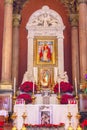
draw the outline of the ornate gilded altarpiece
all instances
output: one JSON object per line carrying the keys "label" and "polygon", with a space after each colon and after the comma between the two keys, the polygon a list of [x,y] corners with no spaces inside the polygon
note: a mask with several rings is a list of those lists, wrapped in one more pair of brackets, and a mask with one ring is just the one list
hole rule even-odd
{"label": "ornate gilded altarpiece", "polygon": [[51,36],[52,37],[48,36],[45,36],[41,37],[35,37],[34,40],[34,64],[35,67],[38,67],[38,79],[42,86],[50,86],[52,85],[54,81],[53,82],[54,77],[53,73],[54,69],[55,66],[57,66],[58,60],[57,62],[58,58],[57,54],[58,56],[57,43],[57,38],[54,36],[55,37]]}

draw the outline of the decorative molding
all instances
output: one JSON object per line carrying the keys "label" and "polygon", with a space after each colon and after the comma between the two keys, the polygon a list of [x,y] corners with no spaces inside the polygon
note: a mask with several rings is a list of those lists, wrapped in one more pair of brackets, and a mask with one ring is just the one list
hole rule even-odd
{"label": "decorative molding", "polygon": [[28,36],[30,35],[34,36],[32,35],[37,36],[47,36],[49,34],[51,36],[58,36],[63,38],[63,33],[62,33],[65,28],[65,27],[62,20],[61,16],[56,12],[53,10],[49,9],[49,7],[47,6],[43,6],[42,9],[40,9],[38,10],[33,13],[28,21],[27,26],[26,24],[26,28],[28,31]]}
{"label": "decorative molding", "polygon": [[13,4],[13,0],[5,0],[4,3],[7,4]]}
{"label": "decorative molding", "polygon": [[13,14],[13,26],[19,27],[18,26],[20,25],[21,19],[21,15],[19,14]]}
{"label": "decorative molding", "polygon": [[13,12],[16,13],[20,14],[20,13],[22,9],[27,3],[29,0],[13,0]]}
{"label": "decorative molding", "polygon": [[[72,13],[77,13],[78,11],[78,0],[65,0],[61,0],[61,1],[65,6],[65,8],[66,6],[69,12],[69,14]],[[13,12],[16,13],[20,13],[22,9],[27,3],[28,2],[30,1],[28,0],[21,0],[23,1],[18,0],[14,0],[13,3]],[[85,1],[87,4],[87,0],[79,0],[80,1]]]}
{"label": "decorative molding", "polygon": [[78,4],[85,3],[87,4],[87,0],[78,0]]}
{"label": "decorative molding", "polygon": [[76,26],[77,28],[78,24],[78,14],[70,14],[70,18],[71,26],[75,26],[74,27]]}
{"label": "decorative molding", "polygon": [[62,4],[63,2],[67,8],[69,12],[69,14],[74,13],[78,13],[78,0],[61,0]]}

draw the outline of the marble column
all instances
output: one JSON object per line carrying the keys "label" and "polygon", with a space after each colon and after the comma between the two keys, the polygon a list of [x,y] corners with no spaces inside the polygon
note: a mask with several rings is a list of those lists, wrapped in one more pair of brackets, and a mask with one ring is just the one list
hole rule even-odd
{"label": "marble column", "polygon": [[78,0],[79,4],[79,39],[80,53],[80,79],[83,79],[84,72],[87,70],[87,42],[86,27],[86,23],[87,9],[87,0]]}
{"label": "marble column", "polygon": [[71,27],[72,25],[71,32],[71,39],[72,45],[71,43],[72,47],[72,79],[74,85],[75,79],[76,78],[79,84],[79,51],[78,38],[78,15],[76,14],[72,14],[70,15],[71,23]]}
{"label": "marble column", "polygon": [[1,81],[4,82],[11,82],[11,67],[12,63],[11,65],[12,61],[12,20],[13,6],[13,0],[5,0],[4,13],[4,24],[3,37],[3,41],[2,56],[2,70]]}
{"label": "marble column", "polygon": [[16,83],[18,83],[18,68],[19,54],[19,30],[21,18],[21,15],[19,14],[14,14],[13,17],[13,48],[12,46],[13,50],[12,61],[12,80],[13,80],[15,76],[16,79]]}

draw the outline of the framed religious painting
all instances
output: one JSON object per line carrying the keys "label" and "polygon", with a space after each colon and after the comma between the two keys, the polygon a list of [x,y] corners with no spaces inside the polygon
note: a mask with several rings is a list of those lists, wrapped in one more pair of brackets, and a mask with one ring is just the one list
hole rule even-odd
{"label": "framed religious painting", "polygon": [[3,109],[9,112],[13,111],[12,110],[12,94],[8,92],[9,93],[4,93],[0,94],[0,110],[4,110]]}
{"label": "framed religious painting", "polygon": [[79,100],[80,104],[79,102],[80,106],[80,112],[87,112],[87,95],[85,94],[80,94],[79,97],[80,97]]}
{"label": "framed religious painting", "polygon": [[40,118],[39,123],[41,124],[45,124],[43,125],[48,124],[52,124],[53,122],[52,108],[52,106],[44,105],[45,106],[41,106],[40,105],[39,110],[40,115],[39,120]]}
{"label": "framed religious painting", "polygon": [[57,38],[55,37],[35,37],[34,40],[34,65],[56,65],[57,61]]}
{"label": "framed religious painting", "polygon": [[40,85],[42,86],[41,89],[42,90],[44,90],[50,88],[50,90],[53,84],[53,78],[54,80],[53,76],[54,78],[53,72],[53,68],[47,67],[43,67],[41,68],[40,66],[39,70],[39,74],[38,77]]}

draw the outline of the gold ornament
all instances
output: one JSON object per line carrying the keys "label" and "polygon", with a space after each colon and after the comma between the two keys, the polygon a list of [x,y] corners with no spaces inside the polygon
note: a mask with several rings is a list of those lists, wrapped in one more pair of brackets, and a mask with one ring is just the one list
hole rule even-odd
{"label": "gold ornament", "polygon": [[17,127],[15,126],[13,126],[12,130],[17,130]]}
{"label": "gold ornament", "polygon": [[35,103],[36,96],[35,98],[34,94],[33,92],[31,99],[32,97],[32,104],[36,104]]}
{"label": "gold ornament", "polygon": [[25,125],[23,125],[21,130],[26,130],[26,129]]}
{"label": "gold ornament", "polygon": [[13,125],[12,130],[17,130],[16,126],[15,125],[15,120],[17,117],[17,116],[16,112],[14,112],[11,117],[14,122],[14,127]]}
{"label": "gold ornament", "polygon": [[79,121],[81,117],[81,116],[78,112],[76,116],[76,117],[78,121],[78,124],[76,130],[82,130],[82,126],[81,128]]}
{"label": "gold ornament", "polygon": [[70,112],[69,111],[67,116],[69,120],[69,125],[67,130],[74,130],[72,126],[71,125],[71,120],[72,116]]}
{"label": "gold ornament", "polygon": [[14,112],[11,117],[14,121],[17,117],[17,116],[16,112]]}
{"label": "gold ornament", "polygon": [[77,130],[83,130],[81,126],[79,124],[76,129]]}
{"label": "gold ornament", "polygon": [[58,101],[58,103],[59,105],[61,101],[61,97],[60,92],[57,97]]}
{"label": "gold ornament", "polygon": [[72,126],[71,127],[71,123],[70,122],[68,129],[66,130],[74,130]]}
{"label": "gold ornament", "polygon": [[25,120],[27,116],[25,112],[24,112],[22,116],[23,120],[24,124],[25,122]]}

